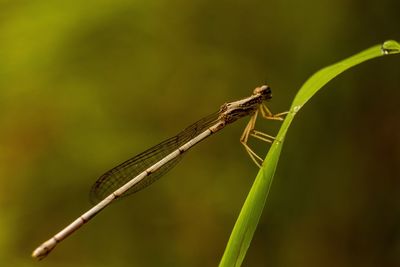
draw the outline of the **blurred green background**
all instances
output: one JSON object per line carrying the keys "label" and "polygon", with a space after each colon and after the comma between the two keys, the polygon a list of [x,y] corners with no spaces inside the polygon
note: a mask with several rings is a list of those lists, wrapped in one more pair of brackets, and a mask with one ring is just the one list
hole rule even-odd
{"label": "blurred green background", "polygon": [[[59,245],[48,258],[38,263],[29,257],[32,250],[90,207],[88,194],[91,185],[104,171],[172,135],[203,116],[216,111],[222,103],[250,95],[254,87],[266,82],[272,87],[274,96],[269,105],[274,112],[286,111],[299,87],[314,71],[387,39],[400,40],[399,0],[367,1],[199,1],[119,1],[70,1],[0,1],[0,261],[2,266],[216,266],[220,260],[232,228],[257,171],[238,141],[247,120],[243,119],[194,148],[177,167],[152,186],[111,206],[78,232]],[[289,132],[266,207],[243,266],[400,266],[400,70],[400,56],[389,56],[368,62],[347,72],[332,82],[301,110]],[[275,134],[279,122],[258,121],[257,128]],[[252,142],[253,146],[264,156],[268,148],[264,143]]]}

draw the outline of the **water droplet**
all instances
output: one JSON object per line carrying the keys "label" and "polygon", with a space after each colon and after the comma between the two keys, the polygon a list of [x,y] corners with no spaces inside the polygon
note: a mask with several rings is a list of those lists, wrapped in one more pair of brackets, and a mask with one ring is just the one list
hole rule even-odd
{"label": "water droplet", "polygon": [[293,112],[296,113],[300,110],[301,106],[299,105],[294,107],[293,108]]}
{"label": "water droplet", "polygon": [[391,54],[393,54],[400,53],[400,44],[393,40],[388,40],[383,43],[381,49],[382,53],[386,55]]}
{"label": "water droplet", "polygon": [[281,144],[282,143],[282,139],[275,139],[274,145],[275,144],[277,146]]}

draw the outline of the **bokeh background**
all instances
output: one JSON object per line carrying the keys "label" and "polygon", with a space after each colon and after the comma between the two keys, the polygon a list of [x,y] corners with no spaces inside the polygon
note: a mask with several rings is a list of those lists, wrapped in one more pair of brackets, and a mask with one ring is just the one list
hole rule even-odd
{"label": "bokeh background", "polygon": [[[0,1],[0,262],[2,266],[216,266],[221,258],[232,228],[257,171],[238,141],[247,120],[243,119],[194,148],[177,167],[152,186],[111,206],[78,232],[59,245],[48,258],[39,263],[30,258],[30,251],[90,207],[88,194],[91,185],[104,171],[172,135],[203,116],[216,111],[222,103],[250,95],[254,87],[266,82],[272,87],[274,96],[269,105],[274,112],[286,111],[299,87],[314,71],[388,39],[400,40],[399,2],[395,0],[277,1],[233,1],[169,0],[131,1],[115,0],[69,1]],[[400,55],[375,59],[348,71],[330,83],[301,110],[289,131],[267,204],[243,266],[400,266]],[[274,134],[280,123],[259,121],[256,127]],[[265,144],[253,141],[252,146],[264,156],[268,148]]]}

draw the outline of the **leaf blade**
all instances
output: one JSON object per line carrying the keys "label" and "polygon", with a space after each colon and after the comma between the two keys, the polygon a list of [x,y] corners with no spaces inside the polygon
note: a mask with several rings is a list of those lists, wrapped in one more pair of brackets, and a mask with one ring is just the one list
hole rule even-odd
{"label": "leaf blade", "polygon": [[272,182],[287,131],[296,114],[301,108],[306,103],[326,84],[331,80],[348,69],[361,63],[374,58],[386,55],[395,54],[400,52],[400,46],[396,41],[388,40],[381,45],[377,45],[360,52],[337,63],[326,67],[318,71],[307,80],[299,90],[293,101],[289,112],[281,126],[276,138],[271,147],[265,159],[262,167],[258,173],[243,206],[233,229],[222,258],[218,267],[237,267],[241,266],[251,242],[253,236],[262,213]]}

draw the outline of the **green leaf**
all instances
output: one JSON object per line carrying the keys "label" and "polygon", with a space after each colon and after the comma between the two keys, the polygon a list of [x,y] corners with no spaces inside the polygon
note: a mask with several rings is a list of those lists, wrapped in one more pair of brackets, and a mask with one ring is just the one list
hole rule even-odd
{"label": "green leaf", "polygon": [[400,45],[395,41],[390,40],[385,42],[381,45],[377,45],[363,51],[355,55],[345,59],[333,65],[323,68],[310,77],[301,87],[293,101],[289,112],[281,126],[276,138],[269,151],[248,195],[233,229],[229,240],[219,266],[224,267],[241,266],[257,226],[269,192],[277,165],[284,140],[289,127],[296,114],[307,101],[327,83],[341,73],[350,68],[361,63],[374,58],[386,55],[400,53]]}

